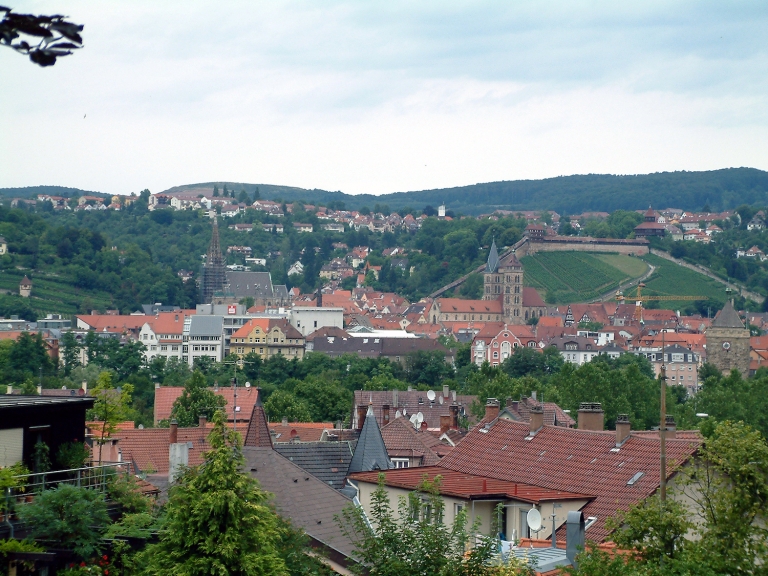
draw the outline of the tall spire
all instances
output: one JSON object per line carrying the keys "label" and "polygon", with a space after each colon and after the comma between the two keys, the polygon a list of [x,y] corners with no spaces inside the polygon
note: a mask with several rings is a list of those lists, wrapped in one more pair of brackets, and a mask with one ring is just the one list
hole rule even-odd
{"label": "tall spire", "polygon": [[366,416],[357,445],[353,454],[348,473],[377,470],[384,470],[395,467],[390,460],[377,422],[371,404],[369,404]]}
{"label": "tall spire", "polygon": [[490,249],[487,263],[486,268],[486,273],[494,273],[497,271],[499,264],[499,258],[497,249],[494,238]]}
{"label": "tall spire", "polygon": [[225,271],[225,263],[221,251],[219,238],[217,218],[214,216],[211,241],[206,256],[206,262],[203,264],[200,288],[201,294],[201,301],[206,304],[211,303],[214,293],[223,290],[226,278]]}

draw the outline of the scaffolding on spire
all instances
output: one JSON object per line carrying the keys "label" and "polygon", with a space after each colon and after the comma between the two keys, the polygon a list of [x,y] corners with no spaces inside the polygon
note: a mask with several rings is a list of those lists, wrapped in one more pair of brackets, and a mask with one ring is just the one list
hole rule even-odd
{"label": "scaffolding on spire", "polygon": [[226,280],[226,273],[225,264],[220,247],[217,218],[214,216],[211,241],[207,253],[205,262],[202,267],[200,290],[201,302],[205,304],[211,303],[215,293],[223,290]]}

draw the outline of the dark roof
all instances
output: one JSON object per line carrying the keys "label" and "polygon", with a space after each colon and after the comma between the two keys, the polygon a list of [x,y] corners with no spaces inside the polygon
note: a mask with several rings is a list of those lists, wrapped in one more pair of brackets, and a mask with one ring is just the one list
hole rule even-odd
{"label": "dark roof", "polygon": [[372,410],[371,406],[369,406],[365,421],[349,467],[349,473],[376,470],[384,470],[394,467],[388,456],[386,447],[378,424]]}
{"label": "dark roof", "polygon": [[32,407],[47,406],[69,404],[80,404],[89,409],[93,404],[96,398],[78,396],[74,397],[68,396],[42,396],[0,395],[0,409],[8,409],[22,407]]}
{"label": "dark roof", "polygon": [[724,307],[716,316],[712,323],[712,327],[737,328],[745,328],[745,327],[733,305],[730,301],[727,301]]}
{"label": "dark roof", "polygon": [[[249,296],[259,298],[270,298],[274,297],[274,290],[269,272],[240,272],[228,271],[226,274],[226,292],[232,293],[236,298],[243,298]],[[287,298],[287,289],[285,295]]]}
{"label": "dark roof", "polygon": [[487,273],[494,273],[497,271],[499,264],[499,258],[497,249],[494,238],[490,249],[485,271]]}
{"label": "dark roof", "polygon": [[514,252],[512,252],[501,260],[499,264],[499,268],[515,268],[522,269],[522,264],[516,256]]}
{"label": "dark roof", "polygon": [[339,489],[343,487],[353,453],[353,449],[356,442],[341,442],[319,441],[317,442],[297,442],[275,443],[274,449],[283,456],[301,468],[335,489]]}
{"label": "dark roof", "polygon": [[353,505],[351,500],[291,462],[272,449],[267,448],[243,447],[243,454],[246,460],[246,468],[259,482],[263,489],[274,494],[276,510],[296,526],[302,528],[310,538],[348,558],[352,556],[354,545],[341,531],[334,517],[346,507]]}

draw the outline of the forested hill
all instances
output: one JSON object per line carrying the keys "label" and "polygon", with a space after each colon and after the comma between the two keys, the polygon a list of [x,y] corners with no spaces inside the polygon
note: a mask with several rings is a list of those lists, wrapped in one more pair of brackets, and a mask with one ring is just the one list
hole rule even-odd
{"label": "forested hill", "polygon": [[[587,211],[601,211],[610,212],[620,209],[632,210],[645,208],[650,204],[660,208],[675,207],[692,210],[702,209],[707,204],[714,212],[746,204],[768,204],[768,172],[750,168],[733,168],[704,172],[668,172],[640,175],[577,175],[538,180],[503,181],[451,188],[386,194],[376,196],[368,194],[356,195],[320,190],[258,184],[226,183],[230,189],[238,191],[244,189],[251,195],[257,187],[262,198],[325,204],[343,202],[347,209],[374,208],[376,204],[385,205],[393,211],[408,207],[419,210],[426,205],[438,206],[443,203],[453,212],[474,215],[492,212],[497,209],[516,210],[535,210],[552,209],[565,214],[577,214]],[[178,186],[168,191],[200,188],[212,188],[216,183],[211,182]]]}
{"label": "forested hill", "polygon": [[[428,205],[435,207],[443,203],[453,212],[474,215],[492,212],[497,209],[512,210],[539,210],[550,209],[569,215],[590,211],[611,212],[620,209],[633,210],[646,208],[650,204],[658,208],[675,207],[696,211],[707,205],[715,212],[745,204],[768,205],[768,172],[752,168],[731,168],[720,170],[700,172],[665,172],[641,175],[576,175],[545,179],[492,182],[452,188],[373,195],[369,194],[354,195],[317,189],[306,189],[281,185],[223,182],[200,183],[177,186],[164,192],[172,192],[195,189],[212,189],[215,185],[239,192],[244,189],[251,195],[258,189],[261,198],[288,201],[300,200],[309,203],[356,209],[367,208],[374,210],[376,205],[393,211],[408,208],[418,211]],[[100,193],[56,186],[35,186],[23,188],[0,188],[0,197],[34,197],[38,194],[73,196]]]}

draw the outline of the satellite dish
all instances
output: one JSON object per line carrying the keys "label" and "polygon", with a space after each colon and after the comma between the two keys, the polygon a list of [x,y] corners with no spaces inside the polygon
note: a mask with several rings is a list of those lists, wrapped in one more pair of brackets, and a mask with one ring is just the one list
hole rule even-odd
{"label": "satellite dish", "polygon": [[527,523],[531,531],[538,532],[541,528],[542,524],[541,523],[542,520],[540,512],[537,509],[533,508],[528,511],[527,516]]}
{"label": "satellite dish", "polygon": [[397,410],[395,416],[395,418],[399,418],[402,417],[402,414],[400,410]]}
{"label": "satellite dish", "polygon": [[245,384],[245,388],[250,388],[251,386],[250,382],[246,382]]}
{"label": "satellite dish", "polygon": [[144,429],[144,425],[143,424],[139,424],[138,427],[138,429]]}
{"label": "satellite dish", "polygon": [[427,396],[430,401],[434,401],[436,397],[436,396],[435,392],[432,390],[428,390],[427,395]]}
{"label": "satellite dish", "polygon": [[423,413],[419,412],[416,415],[417,420],[420,425],[423,422],[424,418]]}
{"label": "satellite dish", "polygon": [[410,419],[411,424],[416,428],[418,427],[418,419],[416,415],[412,415]]}
{"label": "satellite dish", "polygon": [[407,415],[407,411],[406,408],[403,408],[402,412],[403,416],[406,416]]}
{"label": "satellite dish", "polygon": [[440,396],[438,399],[439,404],[442,405],[444,402],[444,400],[443,396]]}

